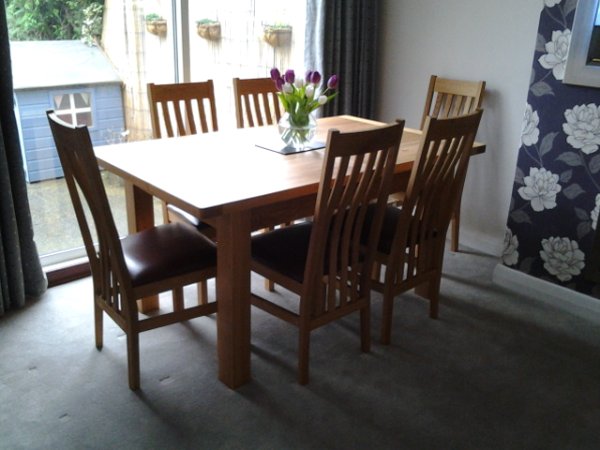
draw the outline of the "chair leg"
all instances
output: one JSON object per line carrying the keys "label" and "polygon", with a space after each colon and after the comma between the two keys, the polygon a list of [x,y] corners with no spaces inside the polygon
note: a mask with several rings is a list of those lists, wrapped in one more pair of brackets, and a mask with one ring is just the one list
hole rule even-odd
{"label": "chair leg", "polygon": [[132,390],[137,390],[140,386],[140,372],[139,349],[139,334],[130,330],[127,334],[127,346],[128,368],[128,376],[129,388]]}
{"label": "chair leg", "polygon": [[172,291],[173,310],[176,311],[182,311],[184,308],[184,300],[183,289],[184,288],[181,287],[174,289]]}
{"label": "chair leg", "polygon": [[310,336],[310,332],[307,327],[300,326],[299,331],[299,347],[298,354],[299,352],[298,369],[298,382],[300,385],[304,385],[308,384],[309,380],[309,354]]}
{"label": "chair leg", "polygon": [[441,281],[441,271],[435,278],[429,282],[429,289],[428,296],[430,303],[430,318],[435,319],[439,318],[439,296]]}
{"label": "chair leg", "polygon": [[391,341],[392,318],[393,314],[393,306],[394,298],[393,291],[389,288],[385,288],[383,298],[382,317],[381,340],[382,345],[389,345]]}
{"label": "chair leg", "polygon": [[439,294],[441,282],[441,272],[435,277],[420,285],[415,287],[415,293],[418,295],[428,299],[430,304],[429,313],[430,318],[437,319],[439,315]]}
{"label": "chair leg", "polygon": [[463,187],[461,187],[457,203],[452,214],[451,221],[451,251],[455,252],[459,252],[459,237],[460,219],[461,203],[462,191]]}
{"label": "chair leg", "polygon": [[98,350],[102,349],[103,345],[103,312],[96,302],[94,302],[94,315],[95,337],[95,345]]}
{"label": "chair leg", "polygon": [[459,238],[460,216],[460,211],[454,211],[452,216],[451,223],[451,251],[455,252],[459,252]]}
{"label": "chair leg", "polygon": [[208,303],[208,296],[207,283],[206,281],[202,281],[197,283],[198,304],[203,305],[204,305]]}
{"label": "chair leg", "polygon": [[369,352],[371,344],[370,333],[370,304],[361,309],[360,312],[361,351],[365,352]]}

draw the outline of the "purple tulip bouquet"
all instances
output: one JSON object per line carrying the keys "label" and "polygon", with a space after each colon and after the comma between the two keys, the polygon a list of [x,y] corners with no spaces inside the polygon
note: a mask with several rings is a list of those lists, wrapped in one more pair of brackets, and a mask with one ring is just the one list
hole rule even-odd
{"label": "purple tulip bouquet", "polygon": [[282,76],[278,68],[272,68],[271,73],[271,78],[274,82],[278,90],[277,94],[286,113],[280,122],[280,129],[283,141],[296,148],[302,148],[314,135],[316,124],[311,113],[334,98],[338,94],[337,89],[339,81],[337,75],[332,75],[325,86],[321,87],[321,74],[317,71],[308,71],[304,78],[297,78],[293,70],[287,70]]}

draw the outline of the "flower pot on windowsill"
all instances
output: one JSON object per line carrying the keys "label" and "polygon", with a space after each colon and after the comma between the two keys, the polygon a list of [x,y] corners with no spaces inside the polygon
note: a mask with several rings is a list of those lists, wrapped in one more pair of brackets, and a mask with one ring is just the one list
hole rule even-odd
{"label": "flower pot on windowsill", "polygon": [[221,25],[218,21],[213,23],[197,23],[197,34],[204,39],[209,40],[215,41],[221,39]]}
{"label": "flower pot on windowsill", "polygon": [[146,28],[149,33],[159,36],[165,36],[167,32],[167,21],[163,19],[158,20],[146,21]]}
{"label": "flower pot on windowsill", "polygon": [[288,46],[291,44],[291,40],[292,26],[265,26],[263,30],[263,40],[273,47],[279,47]]}

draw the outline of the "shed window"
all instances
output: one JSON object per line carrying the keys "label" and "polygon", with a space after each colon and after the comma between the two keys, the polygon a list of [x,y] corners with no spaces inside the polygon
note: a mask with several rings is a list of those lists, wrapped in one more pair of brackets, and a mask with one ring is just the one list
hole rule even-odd
{"label": "shed window", "polygon": [[84,93],[71,93],[56,95],[54,97],[54,103],[55,111],[59,118],[60,118],[66,122],[75,125],[83,125],[92,126],[91,95],[88,93],[82,92]]}

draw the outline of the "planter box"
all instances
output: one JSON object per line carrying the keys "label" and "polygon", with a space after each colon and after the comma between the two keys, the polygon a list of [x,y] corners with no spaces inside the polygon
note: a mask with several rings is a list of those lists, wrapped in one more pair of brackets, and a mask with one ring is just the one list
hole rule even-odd
{"label": "planter box", "polygon": [[149,33],[154,34],[158,36],[165,36],[167,32],[167,21],[165,20],[156,20],[152,21],[146,21],[146,28]]}
{"label": "planter box", "polygon": [[273,47],[278,47],[289,46],[291,43],[291,37],[292,29],[291,27],[283,28],[265,27],[263,33],[263,40]]}
{"label": "planter box", "polygon": [[221,23],[212,23],[210,24],[197,24],[197,34],[201,37],[208,40],[219,40],[221,37]]}

